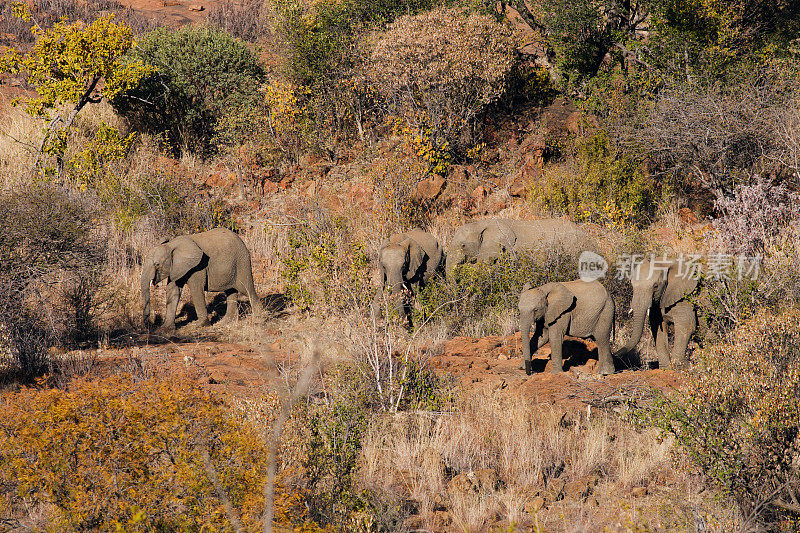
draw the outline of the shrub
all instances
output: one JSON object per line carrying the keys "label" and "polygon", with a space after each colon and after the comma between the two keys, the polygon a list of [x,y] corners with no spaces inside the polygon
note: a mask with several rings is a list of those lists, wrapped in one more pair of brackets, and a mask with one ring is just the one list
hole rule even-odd
{"label": "shrub", "polygon": [[661,191],[659,185],[644,171],[642,161],[635,157],[624,153],[616,147],[606,132],[601,131],[590,137],[577,140],[573,155],[569,156],[567,164],[547,167],[541,181],[531,186],[531,198],[543,208],[565,213],[575,219],[599,223],[618,228],[631,224],[641,227],[652,221],[655,216]]}
{"label": "shrub", "polygon": [[52,277],[59,272],[74,272],[96,266],[100,263],[101,257],[93,230],[93,221],[96,214],[95,206],[83,196],[47,183],[29,185],[19,190],[0,193],[0,200],[5,207],[0,213],[0,258],[0,280],[4,296],[0,301],[0,335],[12,357],[12,368],[25,380],[46,369],[46,350],[52,338],[53,324],[49,323],[50,295],[41,284],[46,281],[52,283]]}
{"label": "shrub", "polygon": [[507,79],[515,63],[513,38],[510,29],[498,23],[490,16],[466,12],[458,8],[438,8],[425,13],[400,17],[384,31],[373,36],[368,61],[363,67],[367,83],[382,100],[389,114],[401,117],[421,135],[427,127],[432,130],[431,136],[437,148],[470,149],[472,139],[462,143],[459,137],[463,133],[470,133],[478,116],[491,103],[504,94]]}
{"label": "shrub", "polygon": [[68,390],[26,389],[3,397],[5,416],[0,424],[0,474],[6,487],[5,496],[36,505],[47,503],[52,507],[51,527],[62,530],[123,530],[128,531],[230,529],[222,501],[208,477],[216,475],[227,496],[241,512],[241,521],[250,528],[257,526],[263,506],[262,486],[265,475],[266,447],[253,431],[233,420],[219,401],[187,379],[135,381],[127,376],[74,381]]}
{"label": "shrub", "polygon": [[292,301],[300,310],[323,314],[344,310],[366,308],[374,295],[374,288],[369,285],[369,260],[360,243],[352,239],[343,219],[327,219],[294,229],[288,234],[289,250],[279,256],[284,268],[281,274],[286,284],[286,291]]}
{"label": "shrub", "polygon": [[687,391],[662,399],[651,413],[652,419],[664,432],[675,436],[678,444],[696,467],[718,485],[732,500],[743,514],[742,530],[788,528],[800,515],[796,492],[800,478],[798,463],[800,456],[800,335],[800,314],[795,308],[778,315],[761,312],[738,327],[731,341],[710,347],[696,355]]}
{"label": "shrub", "polygon": [[528,282],[534,287],[550,282],[561,281],[571,281],[577,278],[577,260],[561,250],[551,250],[534,254],[504,254],[494,263],[468,263],[457,266],[452,279],[434,278],[419,294],[419,310],[415,309],[416,323],[421,323],[427,317],[438,316],[456,334],[465,334],[476,326],[488,328],[488,333],[500,334],[499,323],[502,314],[516,310],[521,289]]}
{"label": "shrub", "polygon": [[800,208],[798,195],[789,191],[784,185],[776,185],[768,178],[756,175],[750,185],[739,183],[734,190],[732,196],[716,199],[714,206],[720,216],[712,222],[717,233],[715,238],[721,249],[728,253],[752,255],[765,253],[770,245],[775,243],[787,225],[800,217]]}
{"label": "shrub", "polygon": [[307,501],[312,511],[311,516],[326,523],[339,523],[355,510],[363,506],[360,496],[354,488],[361,448],[361,442],[369,421],[369,394],[355,368],[341,365],[331,375],[331,402],[309,412],[310,437],[303,463],[306,473],[308,485],[311,489]]}
{"label": "shrub", "polygon": [[740,83],[717,86],[708,84],[673,84],[662,89],[645,119],[633,122],[631,130],[626,136],[649,154],[655,164],[684,178],[678,183],[682,192],[695,197],[704,194],[717,199],[732,193],[736,185],[747,181],[755,174],[768,170],[770,161],[781,157],[784,153],[774,127],[776,120],[774,114],[792,94],[777,73],[773,76],[756,71],[751,79]]}
{"label": "shrub", "polygon": [[261,98],[257,92],[264,79],[264,73],[255,54],[244,44],[218,28],[185,26],[176,31],[161,29],[149,33],[140,40],[137,47],[130,55],[131,59],[144,61],[155,66],[158,71],[144,78],[127,96],[117,98],[113,101],[115,108],[130,120],[134,126],[144,131],[162,135],[168,146],[176,152],[183,147],[202,155],[208,155],[217,150],[213,140],[218,131],[218,122],[222,116]]}
{"label": "shrub", "polygon": [[397,15],[417,12],[431,7],[435,2],[431,0],[336,0],[328,2],[306,2],[302,0],[292,0],[279,4],[277,28],[288,47],[287,70],[292,81],[300,85],[319,87],[345,74],[355,58],[358,38],[365,28],[392,21]]}

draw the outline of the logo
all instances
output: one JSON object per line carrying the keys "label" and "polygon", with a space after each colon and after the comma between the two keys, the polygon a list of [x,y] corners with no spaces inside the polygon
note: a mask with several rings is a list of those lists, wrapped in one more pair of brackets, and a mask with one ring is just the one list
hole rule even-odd
{"label": "logo", "polygon": [[584,251],[579,255],[578,266],[578,272],[580,280],[587,282],[594,281],[604,277],[608,269],[608,262],[600,255],[590,251]]}

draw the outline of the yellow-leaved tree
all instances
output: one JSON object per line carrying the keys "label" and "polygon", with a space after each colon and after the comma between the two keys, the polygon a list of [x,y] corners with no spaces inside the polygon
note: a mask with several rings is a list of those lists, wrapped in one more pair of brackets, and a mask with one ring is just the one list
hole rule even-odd
{"label": "yellow-leaved tree", "polygon": [[81,22],[68,24],[63,20],[46,29],[41,28],[33,19],[26,5],[18,1],[14,6],[14,16],[33,22],[32,31],[38,38],[30,51],[8,48],[0,56],[0,72],[25,76],[29,84],[35,89],[37,96],[15,101],[15,105],[22,103],[28,115],[48,121],[37,149],[33,171],[39,170],[43,154],[55,155],[59,172],[63,166],[63,155],[67,131],[80,111],[89,103],[98,103],[104,98],[112,98],[134,87],[153,68],[140,61],[130,61],[125,55],[134,44],[133,31],[123,23],[115,23],[113,14],[98,19],[88,24]]}

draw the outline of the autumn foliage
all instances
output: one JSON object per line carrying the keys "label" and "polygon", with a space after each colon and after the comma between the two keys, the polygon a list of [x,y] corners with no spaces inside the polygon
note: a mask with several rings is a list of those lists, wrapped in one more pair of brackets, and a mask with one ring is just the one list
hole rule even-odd
{"label": "autumn foliage", "polygon": [[48,522],[61,531],[98,530],[144,531],[163,530],[218,531],[231,529],[220,499],[208,477],[212,475],[202,457],[205,452],[231,502],[241,511],[242,524],[254,527],[263,508],[262,486],[265,476],[266,446],[252,429],[235,421],[219,399],[199,389],[189,379],[147,380],[136,382],[130,376],[74,381],[68,389],[28,388],[2,398],[3,419],[0,423],[0,478],[5,488],[2,502],[7,509],[22,505],[39,508],[51,516]]}
{"label": "autumn foliage", "polygon": [[691,384],[686,392],[664,400],[655,421],[668,433],[674,436],[693,464],[720,486],[739,508],[747,525],[755,527],[800,517],[797,493],[800,474],[797,467],[800,460],[800,313],[795,309],[776,315],[762,311],[737,329],[729,342],[713,346],[701,352],[693,369]]}

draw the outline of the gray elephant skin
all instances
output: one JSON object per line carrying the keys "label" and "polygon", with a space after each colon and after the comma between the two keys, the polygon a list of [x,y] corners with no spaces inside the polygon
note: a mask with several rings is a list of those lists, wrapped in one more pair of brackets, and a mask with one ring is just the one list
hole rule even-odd
{"label": "gray elephant skin", "polygon": [[172,330],[175,326],[175,318],[182,288],[188,285],[198,319],[203,326],[209,323],[205,297],[205,292],[225,292],[227,296],[227,310],[223,322],[229,322],[238,318],[238,294],[247,294],[254,312],[261,313],[262,307],[254,286],[250,252],[237,234],[225,228],[216,228],[209,231],[190,235],[183,235],[164,242],[150,250],[144,260],[141,281],[141,293],[144,322],[149,325],[150,310],[150,285],[167,279],[165,329]]}
{"label": "gray elephant skin", "polygon": [[573,222],[562,219],[545,219],[532,221],[507,219],[487,219],[462,225],[456,231],[448,246],[446,264],[446,274],[449,278],[458,264],[475,260],[485,262],[498,258],[501,253],[528,251],[546,247],[560,247],[568,251],[597,250],[597,246],[583,230]]}
{"label": "gray elephant skin", "polygon": [[[400,315],[410,321],[410,314],[404,303],[403,292],[412,292],[412,285],[416,285],[421,289],[437,271],[441,270],[443,259],[443,251],[437,239],[429,233],[420,229],[414,229],[407,232],[393,235],[383,243],[379,251],[377,261],[379,281],[381,287],[388,285],[392,298],[393,305]],[[380,298],[380,291],[375,299]]]}
{"label": "gray elephant skin", "polygon": [[612,374],[615,370],[611,354],[611,339],[615,308],[614,301],[604,286],[598,281],[578,281],[549,283],[531,290],[528,284],[520,295],[519,304],[521,337],[523,348],[523,360],[526,374],[532,374],[532,353],[549,342],[551,349],[552,372],[563,372],[563,356],[562,352],[564,336],[593,339],[597,343],[599,364],[597,370],[601,374]]}
{"label": "gray elephant skin", "polygon": [[[632,276],[633,294],[631,304],[631,309],[633,316],[631,337],[627,343],[615,356],[623,357],[635,351],[643,333],[646,315],[648,315],[660,368],[668,368],[671,362],[681,367],[687,363],[686,352],[689,342],[697,327],[697,319],[694,307],[686,298],[697,289],[698,281],[688,268],[681,269],[678,261],[674,259],[664,259],[653,262],[646,260],[633,269]],[[674,340],[671,353],[668,344],[668,328],[670,324],[674,326]]]}

